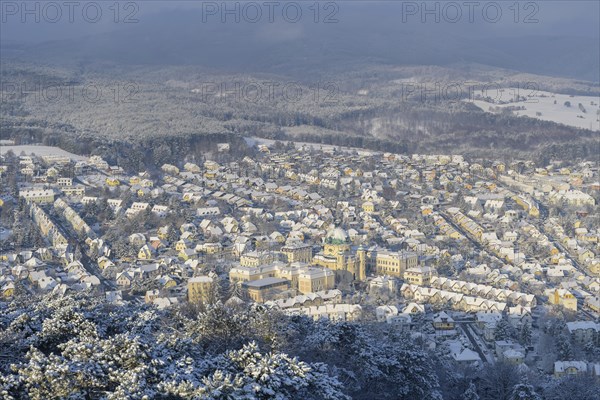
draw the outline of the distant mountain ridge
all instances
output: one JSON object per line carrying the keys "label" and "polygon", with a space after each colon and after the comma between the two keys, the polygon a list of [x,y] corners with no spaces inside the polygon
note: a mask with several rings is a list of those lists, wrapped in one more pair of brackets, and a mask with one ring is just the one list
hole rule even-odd
{"label": "distant mountain ridge", "polygon": [[600,54],[598,38],[575,36],[558,32],[554,35],[509,35],[507,30],[491,33],[486,26],[475,25],[421,24],[403,24],[386,14],[384,7],[374,7],[364,14],[351,8],[337,24],[316,24],[307,18],[296,24],[276,23],[220,23],[216,21],[202,22],[202,12],[198,10],[164,12],[113,32],[78,36],[68,40],[60,40],[31,45],[11,46],[5,55],[23,60],[41,60],[54,64],[110,62],[128,65],[199,65],[231,72],[268,72],[292,76],[311,74],[322,74],[340,69],[351,70],[365,64],[400,65],[433,65],[444,66],[454,63],[475,63],[532,73],[580,79],[595,82],[600,82]]}

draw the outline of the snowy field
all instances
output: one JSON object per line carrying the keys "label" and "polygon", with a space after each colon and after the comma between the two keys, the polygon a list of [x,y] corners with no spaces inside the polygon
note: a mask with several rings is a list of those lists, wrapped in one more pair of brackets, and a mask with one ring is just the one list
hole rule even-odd
{"label": "snowy field", "polygon": [[[356,152],[361,155],[371,155],[377,152],[370,150],[366,149],[332,145],[308,142],[302,142],[285,139],[283,140],[279,140],[283,143],[292,142],[296,148],[300,148],[304,147],[311,148],[317,150],[321,150],[325,152],[331,152],[335,149],[339,149],[342,151],[349,151]],[[260,145],[272,146],[278,141],[274,140],[256,137],[244,137],[244,139],[249,146]]]}
{"label": "snowy field", "polygon": [[[492,108],[525,107],[525,110],[512,110],[513,114],[520,116],[525,116],[558,123],[579,128],[588,129],[595,131],[600,131],[600,97],[588,96],[574,96],[534,90],[508,88],[488,93],[489,99],[483,100],[477,98],[477,92],[471,102],[486,112],[500,112]],[[570,107],[564,104],[570,102]],[[585,112],[580,108],[580,103]]]}
{"label": "snowy field", "polygon": [[37,156],[43,156],[54,155],[68,157],[74,160],[80,161],[87,160],[87,157],[74,154],[66,151],[57,147],[37,145],[0,145],[0,154],[4,154],[9,151],[12,150],[15,155],[20,155],[22,151],[27,155],[34,154]]}

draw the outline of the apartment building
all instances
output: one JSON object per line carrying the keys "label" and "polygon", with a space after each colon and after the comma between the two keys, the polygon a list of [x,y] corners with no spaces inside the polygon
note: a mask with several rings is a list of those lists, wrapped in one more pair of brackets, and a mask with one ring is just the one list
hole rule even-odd
{"label": "apartment building", "polygon": [[188,291],[188,300],[193,303],[202,302],[206,302],[210,300],[211,295],[214,283],[214,278],[207,276],[197,276],[189,279],[187,287]]}
{"label": "apartment building", "polygon": [[310,244],[300,243],[293,243],[285,246],[281,248],[281,252],[287,259],[288,263],[298,262],[309,263],[312,261],[312,247]]}
{"label": "apartment building", "polygon": [[19,196],[25,199],[29,203],[45,204],[49,204],[54,202],[55,194],[52,189],[36,189],[31,188],[27,189],[19,190]]}
{"label": "apartment building", "polygon": [[266,301],[275,299],[280,294],[288,290],[289,288],[289,281],[285,279],[273,277],[266,278],[250,281],[243,282],[242,289],[245,291],[249,298],[255,302],[259,302],[261,303]]}

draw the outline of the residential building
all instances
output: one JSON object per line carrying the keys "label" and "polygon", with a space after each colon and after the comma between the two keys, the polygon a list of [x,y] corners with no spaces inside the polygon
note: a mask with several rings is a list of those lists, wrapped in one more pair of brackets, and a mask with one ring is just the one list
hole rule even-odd
{"label": "residential building", "polygon": [[29,203],[46,204],[50,204],[54,202],[55,192],[51,189],[35,189],[32,188],[28,189],[24,189],[19,191],[19,196],[25,199]]}
{"label": "residential building", "polygon": [[288,244],[282,247],[280,251],[287,259],[288,263],[298,262],[309,263],[312,261],[313,254],[312,253],[312,247],[310,244],[300,243],[291,243],[293,244]]}
{"label": "residential building", "polygon": [[436,330],[451,330],[455,329],[455,322],[453,318],[445,312],[443,311],[434,316],[433,321],[433,325]]}
{"label": "residential building", "polygon": [[568,331],[576,342],[581,344],[590,343],[594,341],[596,337],[600,334],[600,324],[594,321],[576,321],[572,322],[568,322],[567,327]]}
{"label": "residential building", "polygon": [[243,282],[242,287],[246,292],[249,298],[256,302],[260,302],[261,303],[266,301],[275,299],[280,294],[288,290],[290,286],[289,281],[285,279],[272,277],[250,281]]}
{"label": "residential building", "polygon": [[411,268],[407,268],[404,273],[404,280],[409,283],[421,286],[429,286],[431,281],[432,273],[431,268],[427,267],[413,267]]}
{"label": "residential building", "polygon": [[304,293],[318,292],[335,288],[335,274],[330,270],[326,268],[312,268],[303,268],[298,277],[298,288],[299,292]]}
{"label": "residential building", "polygon": [[587,373],[587,363],[583,361],[556,361],[554,364],[554,375],[557,377],[561,377],[567,375],[582,375]]}
{"label": "residential building", "polygon": [[211,300],[212,293],[214,285],[214,279],[209,276],[197,276],[189,279],[187,284],[188,296],[188,300],[193,303],[206,302]]}

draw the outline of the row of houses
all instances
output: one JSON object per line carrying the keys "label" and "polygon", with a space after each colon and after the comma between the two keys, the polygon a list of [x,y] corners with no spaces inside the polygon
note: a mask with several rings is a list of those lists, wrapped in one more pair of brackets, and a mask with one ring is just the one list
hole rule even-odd
{"label": "row of houses", "polygon": [[436,304],[444,306],[448,306],[454,309],[469,312],[488,311],[503,312],[508,305],[504,302],[500,302],[483,298],[470,296],[460,293],[432,288],[408,284],[404,283],[400,290],[403,297],[409,299],[413,299],[418,303]]}
{"label": "row of houses", "polygon": [[80,234],[86,235],[88,238],[93,239],[97,236],[95,233],[87,223],[81,218],[79,214],[68,205],[62,198],[55,199],[54,206],[55,210],[62,212],[63,216],[70,224],[75,231]]}
{"label": "row of houses", "polygon": [[358,319],[362,313],[362,307],[357,304],[325,304],[327,305],[293,308],[288,308],[283,311],[288,315],[305,315],[314,319],[314,320],[327,319],[334,321],[350,321]]}
{"label": "row of houses", "polygon": [[327,303],[340,303],[342,300],[342,292],[336,288],[332,290],[320,291],[312,293],[311,292],[285,299],[281,299],[265,302],[265,305],[278,308],[283,310],[291,308],[295,308],[315,306],[320,306]]}
{"label": "row of houses", "polygon": [[492,286],[442,277],[435,276],[430,279],[430,286],[438,289],[442,289],[446,290],[489,299],[495,299],[499,301],[515,304],[520,304],[527,307],[535,307],[537,303],[534,295],[507,289],[496,288]]}
{"label": "row of houses", "polygon": [[55,249],[66,249],[68,242],[66,235],[44,210],[34,202],[29,204],[29,212],[30,216],[39,229],[41,233],[52,245]]}

